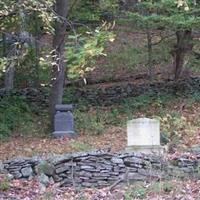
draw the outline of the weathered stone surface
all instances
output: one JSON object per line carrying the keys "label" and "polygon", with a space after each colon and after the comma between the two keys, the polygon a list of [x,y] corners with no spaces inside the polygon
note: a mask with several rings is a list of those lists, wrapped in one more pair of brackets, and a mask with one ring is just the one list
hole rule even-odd
{"label": "weathered stone surface", "polygon": [[52,176],[55,172],[55,166],[51,163],[49,163],[46,161],[42,162],[40,162],[37,167],[37,173],[43,173],[49,176]]}
{"label": "weathered stone surface", "polygon": [[84,187],[92,187],[96,185],[98,185],[93,183],[87,182],[83,182],[82,185]]}
{"label": "weathered stone surface", "polygon": [[8,173],[7,175],[6,173],[6,176],[7,180],[11,180],[15,178],[14,177],[13,175]]}
{"label": "weathered stone surface", "polygon": [[46,186],[49,185],[50,181],[49,177],[46,175],[42,173],[43,174],[38,175],[38,179],[39,183],[40,183]]}
{"label": "weathered stone surface", "polygon": [[18,171],[23,167],[19,165],[12,165],[7,168],[9,171]]}
{"label": "weathered stone surface", "polygon": [[147,169],[149,170],[143,169],[138,169],[138,173],[145,176],[153,178],[159,178],[163,176],[163,174],[161,170],[155,170],[149,169],[151,170]]}
{"label": "weathered stone surface", "polygon": [[133,157],[128,157],[130,158],[126,158],[125,157],[124,162],[125,165],[132,164],[143,164],[144,162],[145,161],[139,158]]}
{"label": "weathered stone surface", "polygon": [[33,173],[33,171],[31,167],[25,167],[27,168],[22,168],[21,171],[23,177],[28,177],[32,175]]}
{"label": "weathered stone surface", "polygon": [[108,186],[110,184],[106,181],[99,181],[97,182],[99,186]]}
{"label": "weathered stone surface", "polygon": [[66,178],[71,177],[69,175],[65,173],[61,173],[60,175],[59,173],[59,177]]}
{"label": "weathered stone surface", "polygon": [[63,165],[63,166],[55,169],[56,174],[62,173],[67,171],[70,170],[70,166],[66,165]]}
{"label": "weathered stone surface", "polygon": [[145,180],[147,178],[145,176],[137,173],[128,173],[127,178],[128,180],[132,180],[141,181]]}
{"label": "weathered stone surface", "polygon": [[123,159],[116,157],[114,157],[110,160],[114,163],[119,164],[124,164],[124,163]]}
{"label": "weathered stone surface", "polygon": [[79,176],[92,177],[92,173],[88,172],[80,171],[81,172],[77,173]]}
{"label": "weathered stone surface", "polygon": [[53,176],[55,182],[59,182],[63,180],[63,177],[56,175]]}
{"label": "weathered stone surface", "polygon": [[82,176],[78,177],[83,180],[89,180],[91,178],[83,176]]}
{"label": "weathered stone surface", "polygon": [[[198,177],[198,172],[197,168],[199,160],[190,160],[187,156],[178,158],[173,162],[167,162],[162,160],[159,156],[131,153],[125,153],[113,154],[100,151],[92,151],[92,152],[69,154],[61,156],[55,156],[39,159],[31,159],[23,158],[12,161],[12,160],[3,163],[2,166],[3,170],[8,170],[12,177],[16,178],[20,178],[28,180],[34,178],[35,175],[40,174],[39,178],[45,181],[40,183],[45,186],[51,182],[60,183],[61,186],[73,186],[94,187],[92,186],[103,187],[109,185],[120,178],[124,181],[140,181],[149,180],[149,178],[157,178],[176,177],[183,177],[193,176]],[[37,170],[42,167],[41,171]]]}
{"label": "weathered stone surface", "polygon": [[193,173],[195,171],[194,167],[190,166],[186,166],[188,167],[183,167],[180,169],[186,173]]}
{"label": "weathered stone surface", "polygon": [[14,177],[16,179],[22,178],[22,174],[19,172],[14,172],[12,173],[11,173]]}
{"label": "weathered stone surface", "polygon": [[2,173],[4,169],[4,165],[0,160],[0,173]]}
{"label": "weathered stone surface", "polygon": [[[70,137],[75,137],[74,126],[74,121],[73,116],[70,110],[65,111],[61,110],[59,111],[57,111],[54,118],[54,129],[53,136],[56,137],[61,137],[65,136]],[[61,112],[62,111],[64,112]]]}
{"label": "weathered stone surface", "polygon": [[73,157],[73,155],[71,154],[67,154],[65,155],[53,156],[52,158],[48,159],[49,162],[56,166],[57,165],[61,164],[62,163],[69,162]]}
{"label": "weathered stone surface", "polygon": [[81,169],[86,170],[94,169],[94,167],[86,165],[85,166],[81,166]]}

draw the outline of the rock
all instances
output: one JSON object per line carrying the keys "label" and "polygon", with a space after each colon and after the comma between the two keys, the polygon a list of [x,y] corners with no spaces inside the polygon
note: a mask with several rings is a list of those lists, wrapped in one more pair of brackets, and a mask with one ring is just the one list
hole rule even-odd
{"label": "rock", "polygon": [[59,177],[65,178],[69,177],[69,175],[64,173],[60,173],[62,174],[59,174]]}
{"label": "rock", "polygon": [[146,179],[147,178],[143,175],[141,175],[137,173],[129,173],[127,176],[127,180],[131,180],[142,181]]}
{"label": "rock", "polygon": [[123,159],[117,157],[113,157],[111,160],[113,163],[118,164],[124,164]]}
{"label": "rock", "polygon": [[3,163],[1,164],[3,164],[5,169],[8,169],[9,168],[9,164],[5,164],[7,163],[5,162]]}
{"label": "rock", "polygon": [[57,165],[67,162],[68,162],[74,157],[72,155],[68,154],[64,155],[54,156],[49,159],[49,162],[56,166]]}
{"label": "rock", "polygon": [[46,189],[46,186],[44,184],[40,183],[39,182],[39,186],[40,194],[41,194],[45,193]]}
{"label": "rock", "polygon": [[106,181],[99,181],[97,182],[99,186],[108,186],[110,184]]}
{"label": "rock", "polygon": [[156,171],[151,169],[149,170],[142,169],[138,169],[138,173],[145,176],[154,178],[161,177],[162,176],[162,172],[159,170]]}
{"label": "rock", "polygon": [[82,176],[78,177],[82,180],[89,180],[91,178],[83,176]]}
{"label": "rock", "polygon": [[95,185],[94,183],[83,182],[82,185],[84,187],[91,187]]}
{"label": "rock", "polygon": [[9,172],[10,171],[20,171],[22,167],[20,164],[18,165],[12,165],[7,168]]}
{"label": "rock", "polygon": [[25,167],[27,168],[22,168],[21,171],[23,177],[28,177],[32,175],[33,173],[33,171],[31,167]]}
{"label": "rock", "polygon": [[130,158],[126,158],[125,157],[124,162],[125,165],[136,164],[143,164],[144,162],[142,159],[134,157],[128,157]]}
{"label": "rock", "polygon": [[94,167],[90,166],[86,166],[88,165],[84,166],[81,166],[81,169],[86,170],[94,169]]}
{"label": "rock", "polygon": [[50,182],[49,177],[42,173],[43,174],[38,175],[37,180],[38,178],[39,183],[43,184],[44,186],[48,186]]}
{"label": "rock", "polygon": [[4,169],[5,171],[4,165],[0,160],[0,173],[3,173]]}
{"label": "rock", "polygon": [[56,174],[59,174],[67,171],[70,170],[70,166],[66,165],[63,165],[63,166],[56,169],[55,170]]}
{"label": "rock", "polygon": [[49,163],[47,163],[45,168],[43,172],[45,173],[43,174],[46,174],[48,176],[53,176],[54,172],[55,174],[55,169],[54,165],[53,165]]}
{"label": "rock", "polygon": [[131,163],[128,165],[132,168],[139,168],[139,169],[144,167],[140,164],[135,163]]}
{"label": "rock", "polygon": [[34,176],[32,175],[28,177],[28,181],[30,181],[34,179]]}
{"label": "rock", "polygon": [[63,180],[63,178],[57,175],[54,175],[53,178],[55,182],[59,182]]}
{"label": "rock", "polygon": [[49,182],[52,186],[54,184],[54,180],[53,177],[51,177],[49,178]]}
{"label": "rock", "polygon": [[106,179],[110,182],[116,181],[119,180],[119,176],[115,177],[109,177]]}
{"label": "rock", "polygon": [[22,178],[22,174],[21,173],[16,171],[16,172],[11,173],[14,177],[15,178],[17,179]]}
{"label": "rock", "polygon": [[8,173],[6,176],[7,180],[9,181],[14,179],[14,176],[12,174]]}
{"label": "rock", "polygon": [[195,169],[191,166],[187,167],[184,167],[180,169],[186,173],[193,173]]}
{"label": "rock", "polygon": [[79,176],[92,177],[92,173],[88,172],[81,171],[77,174],[79,174]]}
{"label": "rock", "polygon": [[69,186],[73,185],[73,183],[71,179],[64,179],[60,182],[59,186],[61,187],[64,186]]}

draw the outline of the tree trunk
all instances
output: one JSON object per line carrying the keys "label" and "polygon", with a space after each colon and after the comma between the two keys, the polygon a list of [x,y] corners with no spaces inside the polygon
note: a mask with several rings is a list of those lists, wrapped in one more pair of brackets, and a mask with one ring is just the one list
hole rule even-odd
{"label": "tree trunk", "polygon": [[13,89],[14,85],[14,71],[15,63],[16,62],[12,61],[11,62],[7,68],[5,72],[4,85],[5,89],[7,92]]}
{"label": "tree trunk", "polygon": [[148,71],[150,79],[151,81],[153,77],[153,73],[152,58],[152,38],[150,30],[147,29],[146,33],[147,35],[147,46],[148,52],[147,50],[148,54],[148,61],[147,66],[148,64],[147,68],[148,66]]}
{"label": "tree trunk", "polygon": [[68,0],[56,0],[55,9],[55,11],[60,19],[61,17],[60,21],[57,21],[55,27],[55,34],[53,40],[54,57],[54,61],[55,63],[52,68],[51,79],[50,101],[49,107],[50,123],[51,131],[53,127],[53,122],[55,111],[55,105],[57,104],[61,104],[62,102],[64,85],[65,75],[64,51],[65,40],[66,26],[66,22],[65,20],[67,15],[68,5]]}
{"label": "tree trunk", "polygon": [[[13,89],[14,83],[13,85],[14,79],[14,61],[11,60],[9,64],[6,69],[5,73],[4,82],[4,87],[6,91],[9,91]],[[7,47],[6,40],[6,36],[3,32],[3,57],[6,57],[7,55]]]}
{"label": "tree trunk", "polygon": [[191,51],[193,47],[192,40],[192,31],[190,30],[187,30],[183,31],[177,31],[176,34],[177,41],[175,53],[175,80],[178,80],[180,78],[184,63],[184,59],[187,53]]}

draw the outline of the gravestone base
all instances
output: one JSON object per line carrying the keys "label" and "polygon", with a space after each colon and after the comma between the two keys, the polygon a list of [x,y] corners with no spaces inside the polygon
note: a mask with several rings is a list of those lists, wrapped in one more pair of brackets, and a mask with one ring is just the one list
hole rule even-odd
{"label": "gravestone base", "polygon": [[54,138],[58,138],[65,137],[73,138],[77,137],[77,134],[75,132],[71,131],[66,131],[68,132],[64,131],[54,131],[52,134]]}
{"label": "gravestone base", "polygon": [[127,152],[143,153],[150,154],[159,154],[157,155],[163,154],[164,150],[163,147],[162,147],[159,145],[134,145],[132,146],[127,146],[126,149]]}

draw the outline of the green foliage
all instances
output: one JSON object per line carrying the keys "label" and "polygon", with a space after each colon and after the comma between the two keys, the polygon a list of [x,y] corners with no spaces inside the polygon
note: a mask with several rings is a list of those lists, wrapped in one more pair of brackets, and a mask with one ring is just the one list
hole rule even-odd
{"label": "green foliage", "polygon": [[122,105],[126,105],[124,107],[129,110],[137,110],[141,108],[145,108],[150,104],[153,99],[154,98],[150,95],[152,94],[143,94],[136,97],[133,97],[125,99],[122,104]]}
{"label": "green foliage", "polygon": [[161,117],[160,116],[161,128],[164,133],[173,134],[177,135],[178,134],[177,131],[183,130],[190,127],[187,127],[188,123],[187,124],[187,119],[182,116],[180,116],[180,115],[176,113],[171,113],[173,114],[166,114],[165,116]]}
{"label": "green foliage", "polygon": [[49,0],[41,2],[36,0],[33,0],[21,1],[21,3],[15,0],[5,0],[0,2],[0,17],[1,21],[0,26],[0,31],[17,31],[19,26],[21,26],[22,20],[21,11],[22,11],[29,14],[26,16],[30,17],[36,13],[37,13],[38,17],[38,20],[40,20],[43,27],[46,31],[48,31],[52,32],[53,30],[52,23],[55,18],[54,12],[52,12],[52,8],[54,1],[55,0]]}
{"label": "green foliage", "polygon": [[10,187],[9,181],[7,179],[3,179],[1,180],[0,181],[0,191],[7,191]]}
{"label": "green foliage", "polygon": [[42,174],[46,172],[46,171],[49,167],[49,166],[48,162],[42,161],[44,162],[40,162],[37,167],[37,170],[38,174]]}
{"label": "green foliage", "polygon": [[1,99],[0,104],[0,139],[2,139],[10,135],[12,131],[16,131],[21,127],[22,127],[26,124],[27,126],[27,123],[31,123],[31,113],[30,109],[28,105],[24,100],[23,98],[16,96],[8,96]]}
{"label": "green foliage", "polygon": [[172,30],[187,30],[193,28],[198,28],[199,26],[200,18],[193,13],[197,12],[200,8],[198,3],[197,6],[192,6],[192,1],[188,1],[189,5],[191,5],[189,10],[187,10],[190,7],[186,6],[185,5],[185,10],[180,8],[174,0],[161,0],[157,1],[157,0],[152,1],[144,0],[139,3],[137,8],[136,13],[129,13],[129,15],[137,24],[139,26],[145,29],[146,28],[150,28],[152,29],[161,27],[165,27]]}
{"label": "green foliage", "polygon": [[107,28],[105,23],[102,27],[98,28],[93,32],[86,32],[88,33],[84,35],[82,34],[73,36],[69,36],[69,39],[67,44],[66,45],[66,52],[68,71],[68,77],[71,78],[75,78],[80,76],[83,77],[85,73],[94,70],[95,58],[99,57],[97,56],[105,55],[103,52],[105,42],[114,40],[114,36],[111,32],[107,31]]}
{"label": "green foliage", "polygon": [[[151,36],[151,44],[158,44],[156,46],[152,45],[152,52],[147,51],[147,59],[150,63],[147,62],[147,66],[152,66],[162,63],[168,62],[171,56],[173,60],[172,52],[175,52],[175,45],[171,45],[171,42],[175,43],[174,39],[172,36],[168,39],[162,36],[161,36],[159,40],[153,36],[153,32],[155,35],[155,30],[159,32],[164,35],[170,35],[174,34],[178,31],[194,30],[198,30],[200,27],[200,18],[197,14],[200,9],[200,4],[198,3],[195,4],[192,0],[185,1],[179,0],[181,1],[169,0],[155,0],[151,1],[147,0],[142,0],[136,4],[136,7],[133,12],[127,12],[127,15],[130,21],[129,22],[130,24],[132,20],[132,22],[139,30],[143,30],[145,33],[149,32]],[[187,64],[193,67],[199,65],[197,60],[192,59],[191,62],[189,57]],[[148,55],[152,59],[148,60]]]}
{"label": "green foliage", "polygon": [[142,186],[137,184],[137,185],[133,187],[135,188],[130,188],[129,190],[125,192],[124,196],[125,198],[125,200],[140,199],[144,199],[146,197],[148,190]]}
{"label": "green foliage", "polygon": [[93,135],[97,135],[103,133],[104,129],[104,123],[102,121],[98,121],[97,117],[95,117],[91,114],[89,113],[85,113],[78,110],[76,110],[74,114],[75,120],[75,125],[77,132],[82,132],[82,131],[89,134]]}
{"label": "green foliage", "polygon": [[143,187],[139,188],[138,188],[134,191],[133,192],[133,198],[144,199],[146,194],[145,188],[141,188]]}
{"label": "green foliage", "polygon": [[152,192],[158,194],[162,192],[166,192],[168,193],[172,191],[174,186],[170,181],[166,181],[162,182],[153,182],[148,189],[148,192]]}
{"label": "green foliage", "polygon": [[94,21],[95,22],[101,20],[102,15],[106,12],[107,13],[111,15],[112,14],[116,12],[118,8],[118,1],[116,0],[101,0],[97,1],[89,0],[80,0],[75,2],[71,1],[70,10],[70,16],[69,16],[71,20],[75,20],[79,22],[89,22],[89,23]]}
{"label": "green foliage", "polygon": [[19,60],[18,65],[17,69],[16,67],[15,78],[15,85],[24,87],[23,86],[27,87],[27,86],[31,87],[36,86],[36,81],[40,81],[37,79],[39,79],[38,74],[40,73],[39,70],[39,64],[36,57],[35,53],[35,49],[32,47],[28,47],[27,50],[26,54],[24,54],[23,59]]}

